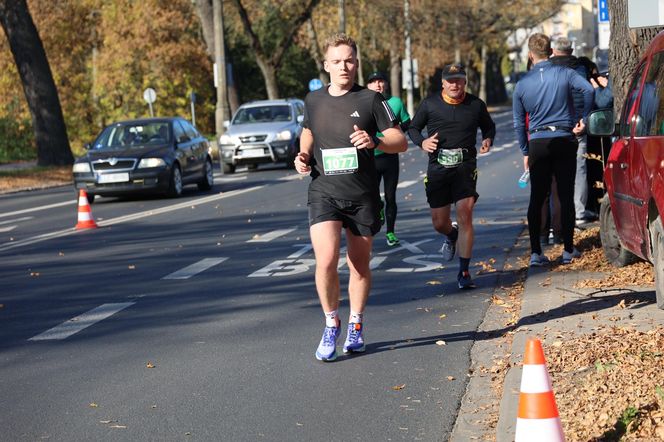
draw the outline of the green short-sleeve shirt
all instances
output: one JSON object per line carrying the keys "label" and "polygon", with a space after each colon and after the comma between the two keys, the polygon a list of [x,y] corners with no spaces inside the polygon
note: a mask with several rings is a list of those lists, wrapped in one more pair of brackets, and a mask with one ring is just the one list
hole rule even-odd
{"label": "green short-sleeve shirt", "polygon": [[[406,109],[404,104],[400,98],[393,96],[387,100],[388,105],[389,105],[396,117],[399,124],[404,123],[410,120],[410,117]],[[377,156],[385,153],[379,149],[374,149],[374,155]],[[376,136],[380,137],[384,136],[379,131]]]}

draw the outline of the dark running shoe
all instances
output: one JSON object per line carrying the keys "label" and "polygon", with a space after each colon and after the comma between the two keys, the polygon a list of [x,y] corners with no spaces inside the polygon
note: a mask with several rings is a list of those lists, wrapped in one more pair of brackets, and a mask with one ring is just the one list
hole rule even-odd
{"label": "dark running shoe", "polygon": [[468,289],[472,289],[476,287],[471,278],[469,271],[465,271],[463,272],[458,274],[458,287],[465,290]]}

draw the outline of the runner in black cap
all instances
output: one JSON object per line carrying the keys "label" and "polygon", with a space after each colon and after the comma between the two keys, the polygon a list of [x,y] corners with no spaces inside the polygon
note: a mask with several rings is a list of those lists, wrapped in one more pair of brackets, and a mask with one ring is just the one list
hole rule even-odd
{"label": "runner in black cap", "polygon": [[[429,154],[429,162],[425,184],[427,199],[430,206],[433,226],[440,233],[446,235],[441,252],[445,260],[452,260],[455,254],[458,238],[460,269],[457,277],[459,289],[467,289],[475,287],[469,272],[469,267],[474,237],[472,219],[474,204],[479,196],[476,191],[477,169],[475,142],[478,128],[482,131],[482,142],[479,152],[484,153],[489,151],[495,136],[495,125],[489,114],[485,103],[477,97],[465,92],[466,76],[464,67],[459,64],[450,64],[443,68],[442,93],[428,97],[422,102],[411,123],[408,133],[413,142]],[[451,203],[455,204],[457,224],[451,221]],[[420,132],[426,127],[428,136],[426,140]]]}
{"label": "runner in black cap", "polygon": [[[395,222],[397,213],[396,192],[399,176],[399,161],[398,154],[385,153],[377,147],[374,151],[378,184],[380,188],[381,178],[384,182],[384,194],[385,198],[384,209],[384,216],[387,228],[386,233],[386,241],[388,246],[395,246],[399,244],[399,240],[395,234]],[[389,84],[386,76],[381,72],[374,72],[368,76],[367,88],[377,92],[387,99],[387,102],[395,115],[403,132],[407,131],[410,122],[410,118],[401,99],[395,96],[387,98],[389,94],[388,89]],[[382,137],[382,133],[377,133],[377,137]]]}

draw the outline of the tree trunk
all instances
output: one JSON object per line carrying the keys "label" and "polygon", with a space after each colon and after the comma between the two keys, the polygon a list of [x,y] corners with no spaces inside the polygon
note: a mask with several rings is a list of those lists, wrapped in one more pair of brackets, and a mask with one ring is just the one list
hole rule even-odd
{"label": "tree trunk", "polygon": [[276,75],[276,68],[269,61],[265,60],[260,57],[256,56],[256,60],[259,67],[263,75],[265,83],[268,99],[273,100],[279,98],[279,90]]}
{"label": "tree trunk", "polygon": [[38,166],[65,165],[72,164],[74,160],[67,136],[67,132],[57,91],[43,45],[29,11],[25,0],[0,0],[0,21],[8,40],[22,83],[28,106],[30,110],[37,149],[38,161]]}
{"label": "tree trunk", "polygon": [[211,0],[195,0],[195,9],[201,24],[202,33],[206,44],[206,50],[211,60],[214,60],[215,56],[214,33],[213,6]]}
{"label": "tree trunk", "polygon": [[479,93],[478,95],[481,100],[485,102],[487,101],[486,81],[487,75],[487,57],[488,49],[486,44],[482,44],[480,54],[479,79]]}
{"label": "tree trunk", "polygon": [[505,103],[507,100],[507,95],[504,80],[501,71],[501,56],[494,51],[490,52],[487,60],[486,69],[487,93],[487,104],[494,104]]}
{"label": "tree trunk", "polygon": [[393,32],[390,47],[390,81],[391,95],[401,98],[401,84],[400,80],[401,74],[401,63],[399,43],[400,34]]}
{"label": "tree trunk", "polygon": [[623,0],[609,0],[611,39],[610,37],[609,64],[614,100],[615,117],[617,121],[626,94],[631,82],[634,69],[640,60],[643,52],[655,35],[664,28],[660,27],[654,28],[628,29],[627,3]]}
{"label": "tree trunk", "polygon": [[322,61],[323,58],[320,47],[318,43],[317,34],[314,25],[313,21],[310,17],[307,21],[307,34],[309,39],[309,43],[308,47],[310,55],[314,61],[316,65],[317,69],[319,73],[319,78],[323,84],[329,84],[329,78],[324,69],[324,65]]}

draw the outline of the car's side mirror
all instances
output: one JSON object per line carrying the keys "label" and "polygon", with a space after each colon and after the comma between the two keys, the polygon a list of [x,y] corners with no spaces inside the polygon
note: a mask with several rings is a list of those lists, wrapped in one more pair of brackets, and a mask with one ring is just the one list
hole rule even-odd
{"label": "car's side mirror", "polygon": [[297,117],[297,121],[298,123],[302,123],[304,120],[304,115],[298,115]]}
{"label": "car's side mirror", "polygon": [[226,129],[228,129],[230,125],[230,121],[229,120],[225,120],[223,123],[223,127]]}
{"label": "car's side mirror", "polygon": [[83,146],[85,150],[90,150],[91,148],[91,144],[89,143],[85,143]]}
{"label": "car's side mirror", "polygon": [[587,131],[589,135],[596,136],[611,136],[615,134],[614,114],[611,109],[600,109],[590,113],[587,120]]}

